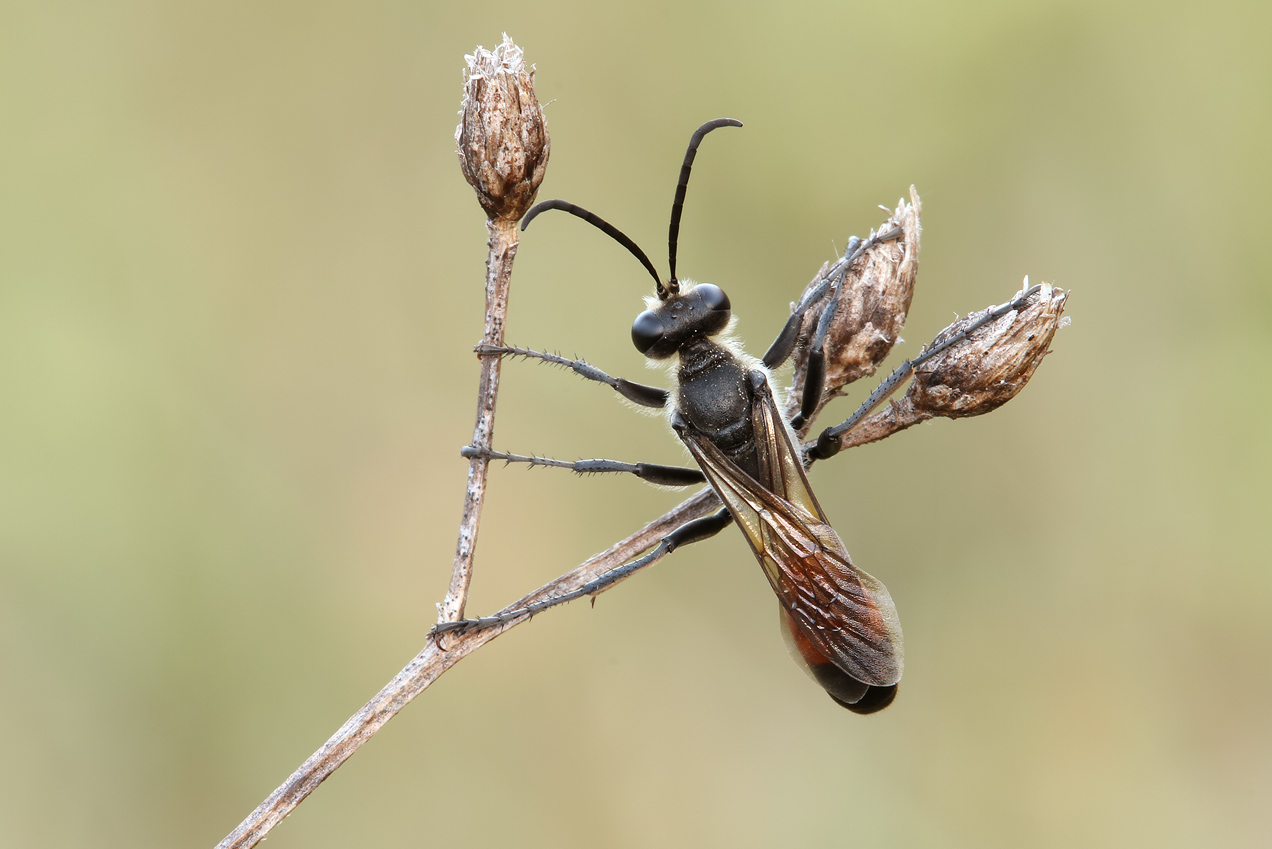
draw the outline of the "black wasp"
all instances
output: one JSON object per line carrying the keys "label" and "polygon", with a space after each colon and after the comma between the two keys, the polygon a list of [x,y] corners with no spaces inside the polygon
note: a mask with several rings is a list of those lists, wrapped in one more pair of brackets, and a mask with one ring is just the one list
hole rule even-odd
{"label": "black wasp", "polygon": [[[834,452],[814,448],[806,461],[792,427],[776,406],[770,372],[788,359],[798,342],[804,310],[822,296],[805,297],[761,361],[748,356],[723,336],[732,323],[729,297],[718,286],[676,278],[677,234],[690,172],[700,142],[715,128],[742,125],[734,119],[716,119],[701,126],[691,138],[677,184],[669,228],[669,279],[664,285],[648,256],[626,235],[589,211],[559,199],[538,203],[522,220],[523,231],[542,211],[564,210],[596,226],[627,248],[655,278],[655,294],[631,327],[634,346],[653,361],[679,357],[671,391],[609,376],[585,362],[523,349],[493,348],[480,351],[488,355],[515,354],[566,365],[585,378],[605,383],[636,404],[667,410],[671,426],[699,465],[699,469],[594,459],[572,463],[486,451],[488,458],[561,466],[584,472],[625,472],[659,485],[683,487],[708,482],[725,506],[717,513],[682,524],[647,554],[604,575],[573,592],[492,617],[441,624],[438,631],[464,630],[505,622],[595,592],[678,547],[710,537],[734,521],[741,528],[781,605],[781,619],[792,654],[837,703],[857,713],[875,713],[892,702],[903,667],[902,634],[892,598],[882,583],[855,566],[814,495],[805,472],[805,463]],[[812,413],[823,388],[819,361],[825,330],[815,336],[802,412],[795,417],[794,428]],[[872,244],[902,235],[899,227],[865,242],[854,240],[839,266],[843,269]],[[838,437],[895,387],[895,374],[852,419],[826,433]]]}

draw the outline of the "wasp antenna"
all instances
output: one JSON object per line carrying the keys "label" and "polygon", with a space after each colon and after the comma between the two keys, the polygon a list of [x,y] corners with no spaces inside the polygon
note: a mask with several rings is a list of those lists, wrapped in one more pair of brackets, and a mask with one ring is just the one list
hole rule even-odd
{"label": "wasp antenna", "polygon": [[659,296],[665,299],[666,290],[653,264],[639,246],[621,231],[598,216],[575,204],[559,199],[553,199],[536,204],[523,218],[520,225],[522,231],[526,230],[533,219],[543,212],[551,209],[562,210],[582,219],[596,227],[624,246],[635,256],[654,278]]}
{"label": "wasp antenna", "polygon": [[705,136],[715,129],[726,126],[743,127],[742,122],[728,118],[720,118],[705,123],[696,130],[691,138],[680,173],[672,208],[668,238],[670,275],[668,286],[672,293],[680,291],[676,273],[676,261],[678,234],[685,196],[692,165],[699,146]]}

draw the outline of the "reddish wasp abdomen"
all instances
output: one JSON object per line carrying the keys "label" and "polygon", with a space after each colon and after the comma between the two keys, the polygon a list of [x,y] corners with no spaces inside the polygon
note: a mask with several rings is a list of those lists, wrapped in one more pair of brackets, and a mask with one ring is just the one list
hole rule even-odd
{"label": "reddish wasp abdomen", "polygon": [[872,686],[859,681],[842,671],[813,644],[794,623],[787,611],[779,603],[778,607],[782,633],[790,655],[804,671],[828,693],[832,699],[844,707],[858,714],[868,714],[881,710],[891,704],[896,695],[897,685],[885,686]]}

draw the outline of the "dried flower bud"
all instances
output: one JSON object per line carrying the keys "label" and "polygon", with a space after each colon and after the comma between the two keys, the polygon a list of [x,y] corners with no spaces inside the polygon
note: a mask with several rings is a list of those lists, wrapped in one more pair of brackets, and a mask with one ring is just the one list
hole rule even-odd
{"label": "dried flower bud", "polygon": [[[1044,283],[1031,293],[1027,285],[1009,304],[1024,300],[1014,309],[1007,309],[916,369],[915,377],[905,396],[863,420],[851,430],[834,439],[837,445],[818,446],[826,455],[848,447],[870,443],[934,417],[960,418],[988,413],[1010,400],[1023,388],[1047,353],[1056,330],[1069,320],[1061,317],[1069,293]],[[946,342],[986,317],[985,310],[955,322],[941,332],[926,350]]]}
{"label": "dried flower bud", "polygon": [[[1020,308],[1008,312],[976,330],[965,340],[920,366],[907,396],[913,401],[916,411],[951,418],[968,417],[990,412],[1010,400],[1025,386],[1044,357],[1059,325],[1068,293],[1044,283]],[[937,345],[971,325],[980,316],[973,314],[949,326],[932,343]],[[1015,298],[1021,298],[1029,288],[1026,277],[1025,288]]]}
{"label": "dried flower bud", "polygon": [[[830,316],[824,343],[824,389],[816,410],[843,393],[843,388],[862,377],[873,374],[898,340],[909,309],[917,273],[921,226],[921,201],[912,185],[909,203],[901,199],[896,209],[869,237],[867,244],[878,235],[901,229],[900,237],[871,244],[852,262],[841,283],[834,314]],[[799,407],[807,375],[811,342],[818,324],[834,293],[829,290],[805,312],[794,360],[794,380],[787,407],[792,415]],[[806,295],[816,289],[831,271],[832,266],[824,266],[806,290]]]}
{"label": "dried flower bud", "polygon": [[534,70],[524,64],[522,51],[505,33],[502,44],[492,52],[478,47],[474,54],[466,57],[465,87],[456,139],[461,168],[490,219],[519,220],[531,206],[544,175],[550,151],[550,141],[543,114],[534,92]]}

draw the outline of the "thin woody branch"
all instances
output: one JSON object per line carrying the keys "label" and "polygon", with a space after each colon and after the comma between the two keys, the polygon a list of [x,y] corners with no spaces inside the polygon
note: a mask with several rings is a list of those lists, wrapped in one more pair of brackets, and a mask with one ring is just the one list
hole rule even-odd
{"label": "thin woody branch", "polygon": [[[489,471],[489,461],[486,456],[476,455],[471,458],[451,580],[446,597],[438,607],[440,622],[462,618],[471,582],[477,535]],[[483,344],[499,346],[503,343],[512,268],[518,245],[518,233],[515,222],[492,218],[487,224],[489,230],[486,296],[487,306]],[[492,445],[495,413],[501,371],[502,357],[485,355],[481,360],[476,421],[471,445],[488,449]]]}
{"label": "thin woody branch", "polygon": [[[464,95],[456,141],[462,171],[488,216],[489,246],[486,280],[486,318],[482,346],[498,347],[503,344],[512,268],[519,242],[517,224],[533,202],[544,175],[550,151],[550,139],[534,90],[534,72],[524,64],[522,51],[505,35],[500,46],[489,52],[479,47],[467,60]],[[472,456],[451,579],[446,597],[439,606],[439,622],[462,618],[471,581],[476,542],[488,474],[488,459],[480,454]],[[491,448],[501,368],[501,356],[482,356],[476,422],[471,446],[481,450]]]}
{"label": "thin woody branch", "polygon": [[[246,849],[255,845],[387,722],[459,660],[526,619],[522,618],[508,623],[463,634],[431,635],[420,653],[375,696],[343,724],[340,729],[219,844],[216,849]],[[505,613],[542,599],[568,592],[638,556],[683,523],[710,514],[720,507],[714,492],[704,490],[600,554],[504,608]]]}

